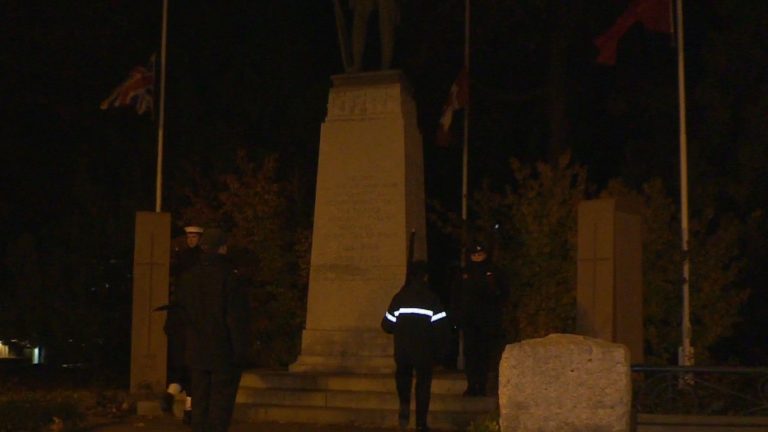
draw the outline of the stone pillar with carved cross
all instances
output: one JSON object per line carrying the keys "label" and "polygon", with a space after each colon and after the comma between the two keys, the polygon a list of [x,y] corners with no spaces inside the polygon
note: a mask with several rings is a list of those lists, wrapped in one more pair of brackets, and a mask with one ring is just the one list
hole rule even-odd
{"label": "stone pillar with carved cross", "polygon": [[416,107],[404,78],[399,71],[335,75],[329,97],[327,116],[321,130],[309,289],[306,325],[302,335],[301,355],[291,367],[293,371],[365,372],[388,372],[394,369],[391,337],[381,332],[380,322],[391,298],[404,282],[406,269],[409,231],[415,230],[414,259],[426,259],[426,248],[422,141],[416,119]]}
{"label": "stone pillar with carved cross", "polygon": [[166,368],[167,340],[163,330],[166,313],[153,310],[168,303],[170,246],[170,213],[137,212],[136,217],[133,274],[133,287],[130,388],[131,393],[159,393],[164,390],[166,383]]}
{"label": "stone pillar with carved cross", "polygon": [[629,199],[607,198],[583,201],[578,207],[577,298],[577,330],[579,334],[626,345],[629,349],[632,363],[642,363],[644,358],[643,345],[642,223],[641,204]]}

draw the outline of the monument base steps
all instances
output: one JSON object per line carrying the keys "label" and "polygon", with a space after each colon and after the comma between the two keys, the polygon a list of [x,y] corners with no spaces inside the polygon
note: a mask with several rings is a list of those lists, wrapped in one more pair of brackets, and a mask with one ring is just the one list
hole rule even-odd
{"label": "monument base steps", "polygon": [[[360,374],[265,371],[247,371],[243,375],[237,397],[235,418],[242,421],[255,422],[277,422],[356,425],[363,427],[397,427],[398,402],[393,374]],[[461,397],[467,384],[462,373],[437,372],[433,378],[429,418],[429,425],[435,429],[452,430],[464,430],[474,420],[497,409],[497,399],[492,397],[474,398]],[[414,404],[416,398],[412,398],[411,424],[415,419]]]}
{"label": "monument base steps", "polygon": [[137,415],[142,416],[159,416],[163,414],[161,409],[161,405],[159,400],[153,399],[151,400],[138,400],[136,403],[136,411]]}
{"label": "monument base steps", "polygon": [[394,373],[394,367],[392,364],[391,356],[386,357],[360,356],[314,356],[301,354],[297,362],[290,366],[290,371],[301,373],[307,372],[316,373],[326,372],[330,370],[340,373],[347,373],[351,374],[362,373],[367,374],[376,373],[381,374]]}

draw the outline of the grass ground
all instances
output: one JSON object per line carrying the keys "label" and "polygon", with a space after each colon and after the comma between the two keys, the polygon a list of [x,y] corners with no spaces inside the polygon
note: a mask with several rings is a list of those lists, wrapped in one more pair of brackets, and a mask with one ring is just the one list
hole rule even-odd
{"label": "grass ground", "polygon": [[54,367],[30,364],[13,360],[1,360],[0,365],[0,432],[37,431],[71,432],[86,430],[95,422],[102,422],[106,419],[120,419],[132,413],[132,403],[119,374],[113,371]]}

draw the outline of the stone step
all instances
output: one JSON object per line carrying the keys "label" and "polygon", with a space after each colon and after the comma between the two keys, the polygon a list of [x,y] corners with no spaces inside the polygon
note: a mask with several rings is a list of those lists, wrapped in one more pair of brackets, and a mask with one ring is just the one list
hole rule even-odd
{"label": "stone step", "polygon": [[[238,394],[235,415],[239,420],[249,422],[276,422],[355,425],[365,427],[397,427],[398,401],[393,373],[371,374],[272,371],[266,370],[250,370],[243,374]],[[463,430],[473,420],[480,418],[497,409],[497,398],[468,398],[460,396],[466,387],[465,375],[455,372],[438,371],[433,375],[430,409],[430,426],[446,430]]]}
{"label": "stone step", "polygon": [[[395,391],[389,392],[354,391],[328,390],[278,389],[258,389],[241,387],[237,396],[237,403],[263,405],[317,407],[360,409],[397,409],[399,403]],[[429,411],[450,411],[472,413],[486,413],[497,409],[497,399],[489,397],[475,397],[467,398],[460,395],[432,394]]]}
{"label": "stone step", "polygon": [[[397,410],[377,409],[360,409],[317,407],[306,407],[265,405],[237,404],[234,415],[236,420],[257,423],[270,422],[351,425],[362,427],[378,427],[393,428],[397,426]],[[430,410],[428,422],[433,429],[446,430],[465,430],[471,422],[483,416],[475,412],[457,412],[435,411]],[[411,428],[415,422],[415,414],[411,412]]]}
{"label": "stone step", "polygon": [[[273,389],[330,390],[393,393],[396,391],[393,374],[360,374],[297,372],[258,370],[244,371],[240,384],[240,388]],[[466,381],[463,373],[453,372],[438,372],[433,375],[432,388],[432,394],[448,394],[459,395],[466,389]]]}

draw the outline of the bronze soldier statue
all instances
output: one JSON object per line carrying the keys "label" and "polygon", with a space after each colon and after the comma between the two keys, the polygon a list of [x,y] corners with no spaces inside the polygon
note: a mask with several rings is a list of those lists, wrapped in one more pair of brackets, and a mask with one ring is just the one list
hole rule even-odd
{"label": "bronze soldier statue", "polygon": [[343,63],[346,73],[353,73],[361,72],[363,68],[363,56],[367,40],[368,21],[374,9],[378,10],[381,47],[381,70],[386,70],[391,67],[395,37],[395,27],[399,21],[399,8],[396,0],[348,0],[349,6],[352,12],[352,38],[351,45],[352,57],[349,56],[349,41],[345,16],[339,0],[334,0],[336,15],[336,21]]}

